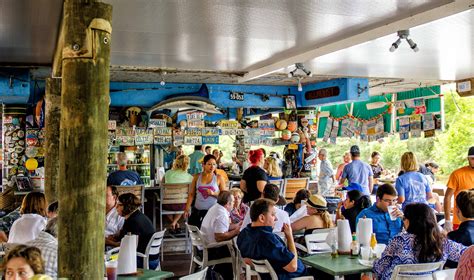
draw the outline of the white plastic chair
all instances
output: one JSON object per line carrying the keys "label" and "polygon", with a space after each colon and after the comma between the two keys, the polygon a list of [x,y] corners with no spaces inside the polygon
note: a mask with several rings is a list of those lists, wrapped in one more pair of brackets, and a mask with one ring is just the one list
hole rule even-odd
{"label": "white plastic chair", "polygon": [[[227,263],[231,263],[234,271],[234,277],[239,275],[236,269],[236,256],[232,240],[230,240],[208,244],[203,236],[203,234],[197,227],[192,225],[186,224],[191,239],[192,249],[190,269],[190,274],[193,273],[196,267],[199,266],[202,268],[218,264]],[[231,256],[220,259],[209,260],[208,249],[224,247],[226,245]],[[202,259],[197,253],[202,249]]]}
{"label": "white plastic chair", "polygon": [[240,279],[240,273],[242,268],[244,269],[246,277],[246,280],[251,280],[252,275],[253,276],[257,276],[258,278],[258,273],[252,270],[251,269],[250,265],[247,264],[242,257],[239,249],[237,245],[237,237],[235,237],[233,238],[233,242],[236,252],[236,271],[238,271],[239,275],[235,278]]}
{"label": "white plastic chair", "polygon": [[421,280],[433,280],[433,273],[437,271],[442,269],[444,265],[443,261],[440,262],[415,264],[396,265],[394,269],[390,280],[402,280],[409,279],[414,280],[412,279]]}
{"label": "white plastic chair", "polygon": [[[162,247],[163,238],[166,230],[162,230],[153,234],[153,235],[150,239],[149,243],[148,243],[144,254],[139,252],[137,252],[137,256],[143,258],[144,269],[149,269],[149,259],[150,255],[156,255],[160,254],[161,258],[161,260],[163,260]],[[161,270],[161,261],[160,261],[156,269],[154,270]]]}
{"label": "white plastic chair", "polygon": [[[333,230],[335,229],[333,228],[328,228],[326,229],[321,229],[313,230],[313,234],[307,234],[305,237],[305,242],[308,255],[309,254],[315,254],[326,253],[331,252],[331,248],[327,241],[328,236],[332,229]],[[336,231],[337,233],[337,228]]]}
{"label": "white plastic chair", "polygon": [[455,278],[456,269],[445,269],[447,270],[442,270],[434,272],[433,275],[433,279],[436,280],[454,280]]}
{"label": "white plastic chair", "polygon": [[208,266],[200,271],[186,276],[180,277],[179,280],[205,280],[206,278],[206,273],[207,275]]}
{"label": "white plastic chair", "polygon": [[[276,273],[270,263],[266,259],[264,260],[257,260],[251,259],[252,265],[252,270],[256,272],[258,274],[256,278],[261,279],[260,274],[259,276],[260,273],[265,274],[270,274],[272,280],[278,280],[278,277]],[[303,277],[292,278],[290,279],[297,280],[311,280],[315,279],[311,276],[301,276]]]}

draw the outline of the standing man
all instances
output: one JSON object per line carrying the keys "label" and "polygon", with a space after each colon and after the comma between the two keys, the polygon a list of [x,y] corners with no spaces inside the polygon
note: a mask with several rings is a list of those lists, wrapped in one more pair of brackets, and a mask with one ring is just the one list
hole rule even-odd
{"label": "standing man", "polygon": [[[444,204],[445,222],[444,226],[445,230],[449,232],[459,227],[460,222],[456,214],[453,215],[453,221],[451,221],[451,201],[454,194],[454,200],[455,200],[457,196],[462,190],[466,190],[474,188],[474,146],[471,146],[468,151],[468,165],[460,168],[454,171],[450,176],[448,181],[447,186],[446,192],[444,198]],[[457,209],[456,202],[454,201],[454,213],[456,213]]]}
{"label": "standing man", "polygon": [[192,175],[198,174],[202,172],[202,160],[206,154],[202,152],[202,145],[195,145],[194,147],[194,151],[193,153],[189,155],[190,163],[189,167],[189,171],[188,173]]}
{"label": "standing man", "polygon": [[210,146],[206,146],[205,149],[205,154],[208,155],[208,154],[212,154],[211,149],[212,151],[212,147]]}
{"label": "standing man", "polygon": [[117,154],[117,162],[119,170],[113,172],[108,176],[107,181],[107,186],[117,185],[122,186],[131,186],[143,184],[143,182],[140,176],[137,172],[131,170],[127,170],[127,157],[125,153],[121,152]]}
{"label": "standing man", "polygon": [[370,195],[372,191],[373,187],[373,172],[371,167],[367,163],[360,161],[360,151],[358,145],[353,145],[350,149],[351,159],[352,157],[352,162],[348,163],[344,168],[341,177],[340,181],[340,185],[344,184],[346,179],[351,183],[357,183],[362,186],[364,195]]}

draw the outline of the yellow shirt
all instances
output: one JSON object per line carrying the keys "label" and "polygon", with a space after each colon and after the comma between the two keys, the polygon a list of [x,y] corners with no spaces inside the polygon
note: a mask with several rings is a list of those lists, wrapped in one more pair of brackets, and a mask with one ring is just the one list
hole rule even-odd
{"label": "yellow shirt", "polygon": [[[465,166],[454,171],[450,176],[447,185],[448,188],[454,190],[454,204],[453,209],[457,209],[456,202],[456,197],[460,191],[469,189],[474,188],[474,169],[469,166]],[[460,222],[454,210],[453,220],[453,224],[459,225]]]}

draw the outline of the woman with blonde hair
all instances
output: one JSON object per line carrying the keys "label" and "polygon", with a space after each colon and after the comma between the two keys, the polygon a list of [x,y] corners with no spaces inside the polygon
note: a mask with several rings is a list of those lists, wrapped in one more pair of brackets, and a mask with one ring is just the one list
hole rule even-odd
{"label": "woman with blonde hair", "polygon": [[303,217],[297,220],[290,225],[293,231],[305,230],[305,234],[311,234],[313,230],[318,229],[330,228],[334,226],[327,208],[327,203],[324,197],[318,194],[310,196],[306,202],[307,214],[308,216]]}
{"label": "woman with blonde hair", "polygon": [[231,188],[230,191],[234,198],[234,204],[232,209],[230,212],[230,217],[231,221],[233,224],[237,224],[244,220],[246,214],[249,210],[249,208],[246,204],[242,203],[242,201],[244,194],[239,188]]}
{"label": "woman with blonde hair", "polygon": [[428,200],[432,198],[432,194],[429,183],[427,179],[422,173],[418,172],[418,168],[419,168],[415,154],[411,152],[405,152],[401,158],[401,170],[405,172],[397,178],[396,183],[396,188],[398,195],[398,203],[401,203],[403,208],[408,204],[417,202],[421,203],[428,204]]}
{"label": "woman with blonde hair", "polygon": [[47,202],[44,194],[40,192],[29,192],[24,198],[20,210],[21,217],[13,223],[12,227],[9,234],[8,243],[18,243],[23,244],[36,238],[41,231],[46,227],[47,219],[46,221],[47,213]]}
{"label": "woman with blonde hair", "polygon": [[[163,178],[163,183],[170,184],[190,184],[194,177],[187,172],[189,165],[190,160],[188,156],[183,154],[176,157],[173,163],[172,169],[166,172]],[[171,223],[169,226],[170,230],[174,231],[179,229],[179,221],[183,214],[174,214],[172,215],[166,215]],[[184,211],[186,203],[180,204],[164,204],[163,207],[164,210],[173,211]]]}
{"label": "woman with blonde hair", "polygon": [[277,160],[277,159],[271,156],[270,156],[266,158],[265,159],[263,168],[266,170],[268,180],[278,180],[282,178],[282,172]]}

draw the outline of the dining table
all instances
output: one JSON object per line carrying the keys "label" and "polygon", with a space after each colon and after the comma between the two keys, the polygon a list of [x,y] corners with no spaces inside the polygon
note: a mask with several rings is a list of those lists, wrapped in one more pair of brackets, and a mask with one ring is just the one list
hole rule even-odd
{"label": "dining table", "polygon": [[174,276],[174,273],[172,272],[158,270],[138,269],[138,273],[134,275],[120,275],[116,278],[119,280],[139,280],[148,279],[152,280],[163,279],[169,278]]}
{"label": "dining table", "polygon": [[358,257],[349,255],[339,255],[333,258],[330,253],[316,254],[305,257],[299,257],[305,265],[310,266],[316,269],[320,270],[333,276],[341,276],[345,275],[363,273],[372,271],[372,267],[363,265],[359,263]]}

